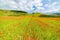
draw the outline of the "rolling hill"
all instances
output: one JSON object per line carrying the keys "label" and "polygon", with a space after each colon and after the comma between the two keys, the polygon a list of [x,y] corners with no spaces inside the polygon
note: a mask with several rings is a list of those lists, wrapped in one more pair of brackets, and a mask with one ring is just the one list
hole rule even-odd
{"label": "rolling hill", "polygon": [[11,10],[0,10],[0,16],[15,16],[24,15],[29,14],[27,12],[23,11]]}

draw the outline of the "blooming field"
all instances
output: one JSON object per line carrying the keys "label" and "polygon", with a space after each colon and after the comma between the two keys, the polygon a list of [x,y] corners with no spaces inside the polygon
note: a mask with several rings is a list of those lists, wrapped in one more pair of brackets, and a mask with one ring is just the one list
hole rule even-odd
{"label": "blooming field", "polygon": [[43,18],[39,17],[25,16],[16,16],[18,17],[14,16],[0,16],[0,40],[60,40],[60,18]]}

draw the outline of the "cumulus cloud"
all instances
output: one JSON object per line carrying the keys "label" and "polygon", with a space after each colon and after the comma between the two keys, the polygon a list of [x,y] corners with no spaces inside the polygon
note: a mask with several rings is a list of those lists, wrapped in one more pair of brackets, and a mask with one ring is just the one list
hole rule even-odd
{"label": "cumulus cloud", "polygon": [[40,8],[43,4],[40,2],[43,0],[32,0],[28,1],[27,0],[23,1],[20,1],[19,3],[20,7],[18,8],[23,9],[28,11],[31,10],[31,11],[34,10],[33,6],[36,6],[38,8],[35,10],[40,9],[38,10],[42,9]]}
{"label": "cumulus cloud", "polygon": [[58,4],[60,3],[58,2],[54,2],[52,3],[44,5],[47,7],[53,7],[57,5]]}
{"label": "cumulus cloud", "polygon": [[60,9],[59,4],[60,6],[60,2],[54,2],[46,4],[45,3],[45,7],[49,8],[44,12],[48,13],[53,12],[59,12]]}
{"label": "cumulus cloud", "polygon": [[4,1],[6,0],[0,0],[0,6],[2,6],[6,4],[8,4]]}
{"label": "cumulus cloud", "polygon": [[11,1],[8,3],[10,7],[15,8],[17,8],[17,4],[13,1]]}
{"label": "cumulus cloud", "polygon": [[44,11],[48,13],[51,12],[56,12],[60,10],[60,9],[51,9],[53,10]]}
{"label": "cumulus cloud", "polygon": [[[50,12],[59,11],[60,7],[56,6],[59,5],[60,5],[60,2],[55,2],[57,1],[53,2],[51,1],[53,0],[47,0],[48,3],[47,4],[43,4],[43,2],[41,2],[45,0],[1,0],[0,1],[0,7],[10,9],[23,10],[21,11],[33,12],[37,11],[42,12],[40,11],[45,12]],[[46,7],[46,8],[45,9],[45,7]]]}
{"label": "cumulus cloud", "polygon": [[[5,0],[5,1],[0,0],[2,3],[4,3],[4,5],[8,5],[9,7],[11,7],[11,8],[16,8],[17,10],[30,11],[34,10],[34,7],[33,6],[36,6],[36,9],[35,10],[39,9],[38,10],[42,10],[43,9],[43,7],[41,7],[43,5],[43,3],[41,3],[42,2],[42,0],[30,0],[30,1],[29,0]],[[0,4],[1,6],[2,4]],[[17,2],[18,1],[18,2]],[[5,2],[5,3],[4,2]],[[9,8],[8,8],[9,9]]]}

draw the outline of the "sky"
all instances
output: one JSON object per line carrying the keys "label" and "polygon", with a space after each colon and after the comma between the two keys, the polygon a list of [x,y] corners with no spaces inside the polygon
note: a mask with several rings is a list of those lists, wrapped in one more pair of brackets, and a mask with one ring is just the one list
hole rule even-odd
{"label": "sky", "polygon": [[35,12],[40,12],[50,14],[48,13],[60,12],[60,0],[0,0],[0,9],[15,10],[25,11],[30,13]]}

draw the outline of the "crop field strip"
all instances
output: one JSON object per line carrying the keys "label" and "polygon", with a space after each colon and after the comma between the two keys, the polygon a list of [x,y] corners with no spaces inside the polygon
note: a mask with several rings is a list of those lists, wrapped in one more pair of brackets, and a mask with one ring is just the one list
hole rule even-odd
{"label": "crop field strip", "polygon": [[60,20],[59,22],[60,18],[42,18],[29,16],[21,16],[17,17],[13,16],[7,17],[9,16],[1,16],[0,19],[0,40],[60,40]]}
{"label": "crop field strip", "polygon": [[[27,23],[29,23],[30,18],[27,17],[22,17],[22,18],[19,17],[19,18],[18,17],[16,18],[15,17],[9,17],[7,18],[7,17],[5,17],[6,19],[4,19],[4,17],[2,17],[0,20],[2,22],[0,23],[1,25],[0,25],[0,31],[1,31],[0,33],[2,32],[2,33],[5,33],[1,35],[1,34],[0,34],[0,40],[3,40],[3,39],[5,40],[6,39],[6,40],[10,40],[9,38],[11,37],[12,38],[11,40],[14,40],[15,39],[15,37],[18,34],[23,32],[23,27],[27,25]],[[29,19],[27,20],[27,18]],[[5,36],[5,39],[4,39]],[[23,20],[23,19],[25,19]],[[2,36],[4,36],[2,37]],[[9,37],[9,36],[11,36]],[[18,18],[18,19],[17,18]],[[3,20],[4,19],[4,20]],[[4,32],[3,31],[4,31]],[[8,36],[8,37],[7,37]],[[18,36],[17,36],[18,37]],[[17,39],[16,40],[17,40]]]}
{"label": "crop field strip", "polygon": [[[60,19],[60,18],[58,18],[55,20],[49,20],[49,18],[35,18],[34,20],[39,24],[41,29],[44,31],[45,31],[46,34],[45,35],[50,32],[49,31],[49,29],[51,34],[55,34],[54,36],[56,36],[56,40],[58,40],[60,38],[56,35],[60,35],[60,28],[59,24],[60,26],[60,21],[55,21],[59,19]],[[48,40],[52,40],[54,39],[50,39]],[[55,18],[50,18],[53,19]],[[47,31],[49,32],[46,32]],[[52,33],[51,32],[52,30]],[[52,35],[51,36],[52,38]],[[48,36],[47,35],[47,37],[48,37]],[[57,39],[57,37],[58,37],[58,38]],[[47,39],[46,38],[46,40],[47,40]]]}

